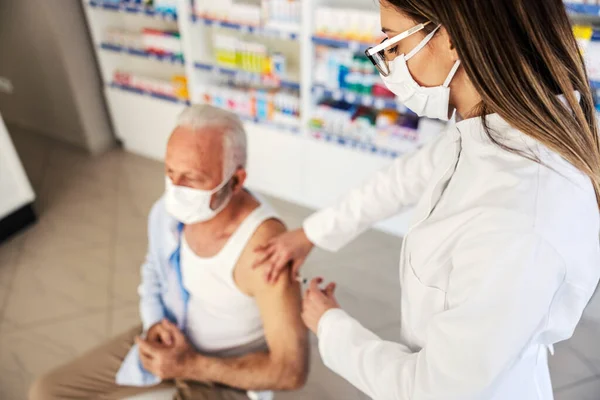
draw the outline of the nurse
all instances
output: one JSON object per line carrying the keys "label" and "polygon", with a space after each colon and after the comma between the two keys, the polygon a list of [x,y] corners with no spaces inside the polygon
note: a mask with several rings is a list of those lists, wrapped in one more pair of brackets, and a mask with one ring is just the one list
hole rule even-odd
{"label": "nurse", "polygon": [[305,221],[302,229],[281,235],[259,251],[272,265],[265,278],[273,282],[289,264],[297,272],[314,245],[335,252],[375,223],[415,205],[415,216],[400,255],[401,331],[397,343],[383,341],[346,313],[335,300],[334,283],[319,289],[320,278],[313,280],[304,298],[303,319],[310,329],[318,335],[320,352],[326,365],[372,398],[396,400],[447,399],[525,400],[553,398],[547,359],[554,344],[570,337],[597,285],[600,275],[599,227],[600,151],[594,106],[583,63],[562,0],[382,0],[381,21],[386,40],[366,52],[387,85],[405,105],[421,116],[446,120],[455,112],[457,123],[434,142],[397,161],[334,206],[317,212]]}

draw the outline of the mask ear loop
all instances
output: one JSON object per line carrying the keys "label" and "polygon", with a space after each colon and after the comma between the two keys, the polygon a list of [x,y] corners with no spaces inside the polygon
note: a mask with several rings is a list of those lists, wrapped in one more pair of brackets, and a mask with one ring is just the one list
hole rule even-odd
{"label": "mask ear loop", "polygon": [[461,64],[461,60],[457,60],[451,70],[443,85],[443,87],[447,88],[450,84],[458,70]]}
{"label": "mask ear loop", "polygon": [[406,61],[410,60],[410,59],[427,45],[441,26],[442,25],[439,25],[429,34],[411,51],[406,55],[404,57]]}

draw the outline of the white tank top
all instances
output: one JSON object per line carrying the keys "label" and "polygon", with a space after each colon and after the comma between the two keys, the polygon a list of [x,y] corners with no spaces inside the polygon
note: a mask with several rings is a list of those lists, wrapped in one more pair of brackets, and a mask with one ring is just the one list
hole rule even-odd
{"label": "white tank top", "polygon": [[185,235],[182,235],[181,260],[183,283],[190,295],[188,306],[186,331],[188,339],[199,351],[209,354],[221,354],[225,352],[229,356],[237,355],[235,350],[239,349],[246,353],[265,347],[263,324],[258,306],[253,298],[241,292],[234,281],[233,273],[240,256],[253,234],[262,223],[269,219],[278,218],[273,209],[262,201],[260,206],[248,215],[218,254],[209,258],[203,258],[196,255],[185,240]]}

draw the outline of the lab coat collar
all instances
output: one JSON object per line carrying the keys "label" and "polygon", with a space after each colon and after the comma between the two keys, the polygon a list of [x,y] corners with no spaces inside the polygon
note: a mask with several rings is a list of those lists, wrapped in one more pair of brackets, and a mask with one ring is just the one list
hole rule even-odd
{"label": "lab coat collar", "polygon": [[[496,141],[512,149],[520,151],[535,150],[540,144],[537,140],[529,136],[513,127],[498,114],[490,114],[483,117],[477,117],[471,118],[457,122],[455,126],[456,130],[460,136],[464,148],[469,148],[485,146],[497,146],[489,137],[485,128],[487,127]],[[567,106],[566,98],[560,94],[559,99]],[[578,91],[573,91],[578,101],[582,97]]]}

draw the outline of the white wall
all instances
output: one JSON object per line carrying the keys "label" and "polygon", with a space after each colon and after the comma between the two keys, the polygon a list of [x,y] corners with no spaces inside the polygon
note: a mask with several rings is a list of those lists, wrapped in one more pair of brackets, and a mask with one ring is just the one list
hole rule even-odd
{"label": "white wall", "polygon": [[112,132],[101,89],[101,79],[98,72],[81,4],[79,0],[62,0],[59,5],[55,2],[31,0],[0,0],[0,76],[11,80],[14,90],[11,94],[0,92],[0,108],[7,122],[19,125],[96,153],[110,147],[113,142]]}

